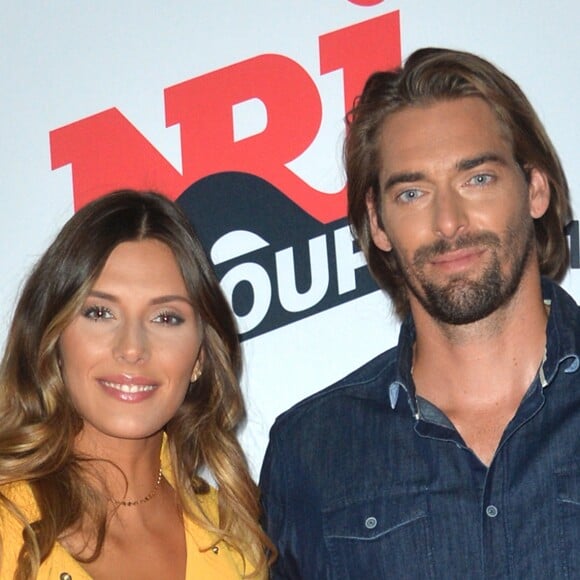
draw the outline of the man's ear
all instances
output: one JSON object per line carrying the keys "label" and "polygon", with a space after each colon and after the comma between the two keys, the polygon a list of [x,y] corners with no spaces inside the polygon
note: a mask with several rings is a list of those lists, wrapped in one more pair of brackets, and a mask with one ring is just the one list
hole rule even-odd
{"label": "man's ear", "polygon": [[548,178],[544,172],[536,168],[532,167],[529,173],[528,195],[529,197],[530,215],[535,219],[542,217],[548,209],[550,201],[550,190]]}
{"label": "man's ear", "polygon": [[370,189],[366,195],[366,201],[367,211],[371,233],[371,236],[376,246],[383,251],[388,252],[392,250],[392,245],[389,238],[383,228],[378,214],[373,193]]}

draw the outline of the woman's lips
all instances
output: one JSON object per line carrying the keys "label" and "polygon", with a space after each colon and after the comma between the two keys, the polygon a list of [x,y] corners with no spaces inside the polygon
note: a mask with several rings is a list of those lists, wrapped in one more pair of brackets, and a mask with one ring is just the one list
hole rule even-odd
{"label": "woman's lips", "polygon": [[159,384],[154,380],[150,378],[141,376],[119,375],[100,377],[98,381],[105,389],[109,394],[121,400],[135,402],[143,400],[149,397],[158,388]]}
{"label": "woman's lips", "polygon": [[122,392],[131,393],[144,392],[153,390],[156,387],[153,385],[134,385],[119,383],[108,381],[100,381],[105,386]]}

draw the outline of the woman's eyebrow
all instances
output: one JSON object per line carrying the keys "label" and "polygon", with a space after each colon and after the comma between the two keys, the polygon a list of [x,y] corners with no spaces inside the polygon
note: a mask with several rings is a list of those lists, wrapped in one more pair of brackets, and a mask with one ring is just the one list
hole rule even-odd
{"label": "woman's eyebrow", "polygon": [[[191,306],[191,302],[188,297],[183,295],[177,294],[169,294],[153,298],[150,302],[150,304],[155,305],[164,304],[170,302],[178,301],[183,302]],[[91,297],[106,300],[115,303],[120,303],[119,299],[114,295],[106,292],[95,290],[91,290],[88,295]]]}

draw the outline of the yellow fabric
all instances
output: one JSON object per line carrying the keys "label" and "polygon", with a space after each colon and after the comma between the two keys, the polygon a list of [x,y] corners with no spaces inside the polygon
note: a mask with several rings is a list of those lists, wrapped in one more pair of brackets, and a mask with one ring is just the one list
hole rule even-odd
{"label": "yellow fabric", "polygon": [[[238,580],[244,577],[244,565],[241,556],[224,542],[217,542],[211,534],[188,518],[184,518],[187,556],[186,580],[194,579]],[[2,540],[2,551],[0,555],[0,579],[7,580],[13,577],[19,552],[22,545],[22,524],[4,507],[0,507],[0,536]],[[73,580],[88,580],[92,578],[82,567],[58,542],[49,556],[41,565],[37,580],[61,580],[67,572]],[[38,518],[38,510],[30,487],[25,482],[1,487],[1,491],[23,511],[30,522]],[[210,493],[198,498],[203,509],[213,521],[218,522],[218,492],[213,488]],[[173,478],[167,454],[163,452],[162,470],[167,480],[173,485]],[[206,549],[215,545],[218,550]],[[252,569],[245,569],[248,574]]]}

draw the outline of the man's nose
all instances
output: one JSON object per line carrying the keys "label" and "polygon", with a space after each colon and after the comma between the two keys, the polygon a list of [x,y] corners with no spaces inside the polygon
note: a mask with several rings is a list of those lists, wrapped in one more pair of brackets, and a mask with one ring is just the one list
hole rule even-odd
{"label": "man's nose", "polygon": [[437,191],[434,207],[433,223],[434,231],[439,237],[447,239],[452,239],[467,228],[468,224],[468,217],[464,207],[464,202],[459,193],[449,186],[443,190]]}

